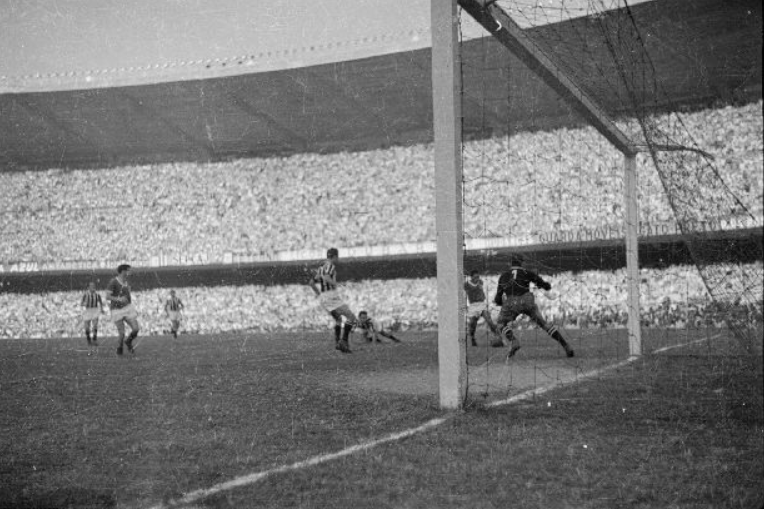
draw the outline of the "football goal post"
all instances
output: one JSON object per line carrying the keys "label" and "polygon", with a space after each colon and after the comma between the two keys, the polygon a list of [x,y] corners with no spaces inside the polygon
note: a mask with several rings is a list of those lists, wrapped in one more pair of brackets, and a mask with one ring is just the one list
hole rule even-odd
{"label": "football goal post", "polygon": [[461,149],[462,142],[461,65],[458,11],[460,7],[550,87],[619,151],[623,154],[625,229],[628,295],[627,299],[629,350],[631,357],[642,353],[639,302],[638,218],[636,156],[638,148],[615,124],[595,101],[522,31],[510,16],[491,0],[431,0],[433,122],[436,205],[439,395],[441,408],[457,409],[462,407],[467,396],[467,371],[463,280],[464,233],[462,223],[462,172]]}

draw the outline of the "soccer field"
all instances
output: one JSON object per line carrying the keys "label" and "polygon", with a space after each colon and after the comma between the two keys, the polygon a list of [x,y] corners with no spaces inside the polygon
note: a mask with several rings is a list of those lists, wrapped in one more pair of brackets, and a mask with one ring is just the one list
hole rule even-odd
{"label": "soccer field", "polygon": [[[445,413],[438,408],[436,332],[404,332],[402,344],[352,342],[353,354],[335,352],[330,333],[246,334],[142,338],[134,355],[115,356],[115,338],[102,338],[99,354],[88,357],[84,339],[3,340],[1,357],[2,455],[0,469],[0,507],[506,507],[752,507],[764,498],[764,446],[760,357],[751,372],[747,360],[733,354],[734,344],[725,331],[645,330],[646,352],[669,348],[611,370],[628,352],[624,330],[569,331],[577,356],[567,360],[555,342],[530,330],[519,333],[524,347],[513,360],[505,361],[506,348],[469,347],[470,401],[467,413]],[[557,388],[515,404],[484,405],[549,385]],[[375,445],[374,441],[430,423],[442,418],[426,429]],[[335,459],[327,456],[361,444],[369,445]]]}

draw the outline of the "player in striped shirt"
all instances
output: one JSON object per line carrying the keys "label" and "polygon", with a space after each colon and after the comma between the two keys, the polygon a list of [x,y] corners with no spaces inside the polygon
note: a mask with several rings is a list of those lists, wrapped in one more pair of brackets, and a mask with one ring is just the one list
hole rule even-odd
{"label": "player in striped shirt", "polygon": [[[349,342],[349,335],[357,322],[355,315],[342,299],[337,290],[337,277],[336,268],[339,258],[339,254],[337,248],[329,248],[327,252],[327,258],[323,265],[319,267],[308,283],[319,299],[320,304],[331,314],[335,321],[335,339],[336,349],[344,353],[350,353]],[[346,318],[344,326],[342,318]]]}
{"label": "player in striped shirt", "polygon": [[[498,330],[492,319],[490,311],[487,305],[483,281],[478,270],[471,270],[469,279],[464,282],[464,287],[468,303],[467,317],[468,323],[468,335],[471,341],[472,346],[477,346],[475,335],[479,320],[482,318],[491,330],[495,337],[498,336]],[[496,343],[496,338],[492,343]]]}
{"label": "player in striped shirt", "polygon": [[[106,297],[110,304],[111,314],[111,318],[117,328],[119,335],[119,344],[117,350],[118,355],[123,355],[123,344],[127,346],[129,352],[134,353],[133,342],[137,336],[140,329],[137,317],[137,312],[132,304],[131,293],[131,289],[128,281],[131,270],[131,266],[127,264],[120,264],[117,269],[117,276],[108,282]],[[125,341],[125,322],[129,325],[132,330]]]}
{"label": "player in striped shirt", "polygon": [[171,332],[174,338],[177,338],[178,331],[180,326],[181,312],[184,308],[184,305],[180,298],[177,297],[175,290],[170,290],[170,298],[166,301],[165,306],[166,315],[171,322]]}
{"label": "player in striped shirt", "polygon": [[88,355],[92,354],[95,349],[98,345],[97,341],[99,318],[100,314],[105,314],[101,295],[97,293],[95,282],[88,282],[88,289],[83,295],[81,301],[81,305],[83,309],[82,316],[83,325],[85,330],[85,334],[89,348]]}

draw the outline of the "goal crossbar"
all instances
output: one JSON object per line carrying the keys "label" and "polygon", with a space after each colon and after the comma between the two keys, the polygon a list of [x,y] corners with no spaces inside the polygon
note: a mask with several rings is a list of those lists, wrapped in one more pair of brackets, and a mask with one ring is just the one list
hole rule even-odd
{"label": "goal crossbar", "polygon": [[626,135],[613,123],[605,112],[547,55],[524,33],[522,29],[501,7],[490,1],[470,0],[457,0],[459,5],[494,37],[553,89],[621,152],[627,157],[635,155],[638,151]]}

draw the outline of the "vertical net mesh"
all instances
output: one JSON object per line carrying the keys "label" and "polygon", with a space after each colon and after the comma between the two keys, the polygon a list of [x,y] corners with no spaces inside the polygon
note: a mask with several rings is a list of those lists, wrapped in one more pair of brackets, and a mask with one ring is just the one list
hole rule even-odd
{"label": "vertical net mesh", "polygon": [[[756,46],[739,48],[725,72],[689,86],[683,81],[701,76],[712,62],[663,55],[668,44],[676,51],[697,50],[710,43],[703,38],[732,22],[754,24],[744,8],[721,13],[672,3],[660,6],[614,2],[496,2],[529,36],[535,49],[550,58],[608,116],[637,149],[640,264],[641,321],[647,352],[709,338],[719,326],[733,333],[748,357],[760,360],[762,340],[762,217],[760,172],[762,157],[760,93],[749,90]],[[462,12],[461,24],[464,196],[464,230],[467,241],[466,270],[476,268],[485,274],[489,289],[487,308],[496,316],[500,310],[490,304],[499,274],[507,269],[510,253],[526,253],[526,265],[553,284],[553,292],[535,291],[536,302],[547,321],[560,327],[574,348],[587,355],[568,360],[547,333],[522,318],[513,325],[525,348],[513,359],[505,359],[506,350],[490,348],[493,334],[485,327],[483,347],[468,351],[471,393],[508,394],[522,385],[517,378],[531,378],[531,384],[569,379],[629,357],[625,331],[627,284],[624,241],[624,156],[503,45]],[[670,32],[666,22],[681,19]]]}

